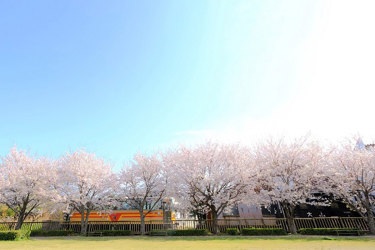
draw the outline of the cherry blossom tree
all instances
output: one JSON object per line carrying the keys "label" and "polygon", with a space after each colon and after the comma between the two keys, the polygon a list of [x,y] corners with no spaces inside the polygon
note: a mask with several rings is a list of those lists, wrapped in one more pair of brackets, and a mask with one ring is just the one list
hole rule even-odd
{"label": "cherry blossom tree", "polygon": [[326,192],[330,192],[334,194],[335,198],[341,199],[353,210],[357,211],[366,221],[371,234],[375,234],[374,214],[375,210],[375,149],[373,145],[369,145],[365,147],[354,147],[352,143],[347,143],[340,147],[336,147],[329,162],[331,167],[325,169],[326,178],[324,180],[320,185],[325,188]]}
{"label": "cherry blossom tree", "polygon": [[90,212],[94,210],[107,210],[110,204],[114,203],[114,187],[116,182],[116,178],[112,171],[112,167],[94,154],[80,150],[75,152],[67,154],[60,159],[58,170],[59,182],[58,188],[60,196],[60,204],[67,206],[80,213],[81,217],[81,234],[85,235],[87,231],[88,220]]}
{"label": "cherry blossom tree", "polygon": [[226,145],[208,142],[204,144],[189,148],[182,146],[176,150],[168,153],[164,156],[164,161],[167,166],[169,171],[173,173],[171,181],[174,185],[175,195],[176,200],[181,204],[192,211],[199,211],[210,214],[213,225],[213,233],[218,233],[217,220],[219,215],[229,206],[234,205],[241,201],[245,195],[249,195],[249,187],[251,182],[249,178],[248,172],[253,166],[249,164],[248,151],[237,145]]}
{"label": "cherry blossom tree", "polygon": [[130,206],[139,211],[141,226],[141,234],[145,235],[145,219],[148,214],[156,209],[159,209],[165,199],[167,194],[166,190],[167,186],[167,177],[166,172],[160,159],[156,154],[149,156],[141,154],[136,154],[130,166],[124,166],[120,175],[120,187],[122,192],[120,200],[122,200]]}
{"label": "cherry blossom tree", "polygon": [[320,171],[317,171],[323,162],[324,157],[324,153],[322,149],[318,144],[308,141],[308,138],[300,138],[288,143],[285,139],[277,140],[270,140],[258,145],[255,150],[257,157],[257,164],[259,173],[257,190],[260,196],[263,197],[265,203],[279,203],[287,220],[290,232],[295,234],[297,231],[293,219],[295,207],[300,203],[305,203],[307,198],[311,198],[311,193],[315,187],[316,180],[319,179]]}
{"label": "cherry blossom tree", "polygon": [[38,158],[29,156],[25,152],[12,148],[7,156],[3,158],[0,169],[0,203],[4,204],[14,212],[17,222],[14,229],[20,229],[23,223],[27,217],[33,214],[33,212],[39,209],[55,197],[54,188],[56,181],[56,174],[53,162],[45,158]]}

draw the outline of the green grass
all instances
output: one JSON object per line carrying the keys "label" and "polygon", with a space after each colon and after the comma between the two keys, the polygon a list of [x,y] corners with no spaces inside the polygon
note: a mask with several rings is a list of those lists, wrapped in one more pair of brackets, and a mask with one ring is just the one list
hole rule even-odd
{"label": "green grass", "polygon": [[0,242],[0,249],[5,249],[9,250],[22,249],[36,250],[37,249],[51,249],[55,250],[64,249],[90,250],[99,249],[148,249],[157,250],[180,249],[202,249],[206,250],[215,249],[249,249],[253,250],[262,249],[272,250],[276,249],[295,250],[299,249],[308,250],[344,250],[348,249],[365,250],[375,249],[375,237],[306,237],[296,236],[274,237],[245,237],[241,236],[229,237],[217,237],[213,236],[205,237],[133,237],[64,237],[32,238],[29,240],[10,242]]}

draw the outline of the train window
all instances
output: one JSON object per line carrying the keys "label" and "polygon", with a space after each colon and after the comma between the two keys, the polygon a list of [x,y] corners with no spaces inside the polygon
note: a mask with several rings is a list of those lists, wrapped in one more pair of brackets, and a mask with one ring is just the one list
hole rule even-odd
{"label": "train window", "polygon": [[129,204],[124,202],[122,205],[122,209],[125,210],[131,210],[132,209],[130,205]]}

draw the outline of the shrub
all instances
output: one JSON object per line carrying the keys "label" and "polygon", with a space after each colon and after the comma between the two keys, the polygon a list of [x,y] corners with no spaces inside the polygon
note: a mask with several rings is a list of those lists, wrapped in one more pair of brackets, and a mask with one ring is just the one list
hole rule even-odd
{"label": "shrub", "polygon": [[4,232],[0,232],[0,240],[6,241],[7,240],[14,240],[18,237],[19,233],[20,232],[15,231],[8,231]]}
{"label": "shrub", "polygon": [[205,229],[188,229],[184,230],[176,230],[174,234],[176,236],[205,236],[209,234],[209,232]]}
{"label": "shrub", "polygon": [[9,240],[11,241],[15,240],[28,239],[30,235],[30,231],[22,230],[13,230],[11,231],[6,231],[0,232],[0,242],[1,240],[5,241]]}
{"label": "shrub", "polygon": [[131,230],[102,230],[104,231],[99,231],[101,232],[103,236],[128,236],[132,234]]}
{"label": "shrub", "polygon": [[239,232],[238,228],[227,228],[226,230],[226,234],[231,235],[238,235],[239,233]]}
{"label": "shrub", "polygon": [[205,229],[187,229],[183,230],[154,230],[150,231],[150,236],[205,236],[209,234],[209,232]]}
{"label": "shrub", "polygon": [[285,235],[287,234],[285,230],[281,228],[243,228],[241,232],[242,235]]}
{"label": "shrub", "polygon": [[172,236],[174,235],[176,230],[153,230],[151,231],[150,231],[149,235],[152,236]]}
{"label": "shrub", "polygon": [[298,233],[304,235],[340,235],[338,234],[346,235],[351,234],[358,235],[358,234],[362,235],[364,232],[358,229],[354,228],[309,228],[302,228],[298,230]]}
{"label": "shrub", "polygon": [[31,230],[19,230],[20,232],[20,238],[18,239],[28,239],[30,238]]}
{"label": "shrub", "polygon": [[43,230],[37,229],[39,230],[32,230],[30,236],[67,236],[72,235],[75,233],[71,230],[48,230],[50,231]]}

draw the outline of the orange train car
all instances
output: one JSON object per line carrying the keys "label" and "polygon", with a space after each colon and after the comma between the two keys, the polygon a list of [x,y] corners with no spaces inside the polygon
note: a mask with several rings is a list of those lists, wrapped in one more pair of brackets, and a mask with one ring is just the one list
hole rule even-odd
{"label": "orange train car", "polygon": [[[94,211],[90,212],[89,217],[89,221],[96,222],[140,222],[140,215],[138,210],[133,206],[131,204],[123,203],[120,209],[116,209],[109,211]],[[151,207],[155,207],[158,209],[153,210],[146,214],[145,221],[156,221],[164,223],[174,221],[176,218],[175,214],[173,211],[173,199],[169,198],[166,198],[161,201],[157,202],[156,206],[152,206],[152,201],[145,204],[144,211],[147,212]],[[81,222],[81,214],[77,212],[73,212],[69,217],[64,220],[74,222]]]}
{"label": "orange train car", "polygon": [[[140,222],[140,215],[138,210],[115,210],[111,212],[106,212],[94,211],[90,212],[89,217],[89,221],[102,222]],[[150,221],[170,222],[175,220],[175,213],[169,211],[165,211],[158,209],[159,210],[154,210],[148,213],[145,218],[145,222]],[[81,222],[81,214],[75,211],[70,217],[70,222]]]}

